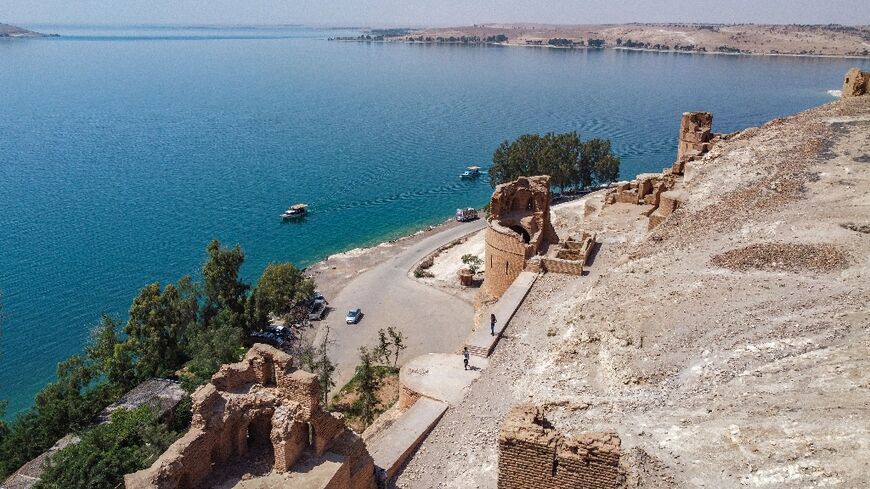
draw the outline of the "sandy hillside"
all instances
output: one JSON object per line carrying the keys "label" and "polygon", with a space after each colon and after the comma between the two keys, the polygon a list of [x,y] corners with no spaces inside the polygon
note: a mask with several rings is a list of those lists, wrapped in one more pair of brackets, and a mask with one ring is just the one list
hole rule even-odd
{"label": "sandy hillside", "polygon": [[477,36],[483,39],[501,34],[508,36],[507,44],[520,45],[539,43],[546,45],[549,40],[559,38],[586,42],[590,39],[604,39],[607,47],[625,46],[628,41],[643,44],[637,47],[654,49],[717,52],[739,52],[761,54],[802,54],[842,56],[847,55],[865,56],[870,55],[870,26],[836,26],[759,25],[643,24],[585,25],[496,24],[429,29],[414,32],[412,36],[425,38]]}
{"label": "sandy hillside", "polygon": [[[590,430],[615,431],[621,438],[628,487],[792,488],[815,487],[870,487],[870,295],[870,96],[843,100],[753,129],[715,147],[703,160],[689,164],[683,187],[690,201],[650,234],[646,230],[645,206],[614,204],[583,218],[581,204],[561,210],[559,233],[576,226],[598,232],[602,245],[586,277],[547,274],[538,281],[485,370],[462,403],[448,412],[398,478],[398,488],[496,488],[497,428],[512,404],[530,402],[546,405],[556,427],[570,434]],[[600,203],[601,193],[588,197]]]}

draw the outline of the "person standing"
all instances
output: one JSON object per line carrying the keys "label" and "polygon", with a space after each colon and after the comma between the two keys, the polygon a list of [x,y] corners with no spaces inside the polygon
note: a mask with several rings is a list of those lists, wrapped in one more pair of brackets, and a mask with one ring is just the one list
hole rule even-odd
{"label": "person standing", "polygon": [[464,367],[465,370],[468,370],[469,362],[469,354],[467,346],[465,346],[463,351],[463,355]]}
{"label": "person standing", "polygon": [[493,314],[492,313],[490,318],[491,326],[491,336],[494,336],[495,334],[494,330],[495,328],[496,320],[496,316]]}

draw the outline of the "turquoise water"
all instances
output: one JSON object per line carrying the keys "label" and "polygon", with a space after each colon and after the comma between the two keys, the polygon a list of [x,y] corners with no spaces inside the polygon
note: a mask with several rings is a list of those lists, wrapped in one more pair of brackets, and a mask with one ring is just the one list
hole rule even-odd
{"label": "turquoise water", "polygon": [[[7,319],[0,342],[0,399],[9,399],[11,413],[30,405],[34,393],[53,377],[56,362],[79,351],[102,311],[123,315],[141,285],[197,273],[209,239],[241,244],[247,255],[244,276],[253,281],[268,261],[292,261],[303,266],[346,248],[375,243],[448,218],[457,207],[484,205],[491,190],[486,181],[459,181],[458,174],[469,164],[486,165],[497,144],[526,132],[579,130],[582,137],[610,137],[623,162],[623,177],[660,169],[674,160],[680,112],[688,110],[713,110],[715,131],[729,132],[829,101],[828,89],[838,88],[848,66],[868,64],[850,60],[708,56],[625,52],[327,42],[326,37],[350,33],[293,27],[249,29],[109,28],[27,26],[64,34],[64,38],[0,41],[0,281]],[[296,200],[310,203],[313,215],[303,224],[282,224],[278,214]]]}

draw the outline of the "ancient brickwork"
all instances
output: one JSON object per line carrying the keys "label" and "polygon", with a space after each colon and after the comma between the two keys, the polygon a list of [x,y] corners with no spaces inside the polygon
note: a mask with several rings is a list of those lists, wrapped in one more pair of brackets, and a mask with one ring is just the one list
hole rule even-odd
{"label": "ancient brickwork", "polygon": [[526,268],[528,260],[546,249],[549,244],[558,243],[559,239],[550,221],[550,204],[552,199],[549,176],[536,176],[532,177],[522,177],[512,182],[499,185],[493,193],[490,208],[490,216],[485,236],[486,246],[484,287],[488,293],[499,298],[521,272]]}
{"label": "ancient brickwork", "polygon": [[857,67],[849,70],[845,76],[842,92],[842,97],[855,97],[870,94],[870,72],[863,72]]}
{"label": "ancient brickwork", "polygon": [[270,447],[274,455],[273,470],[279,472],[291,471],[298,459],[306,454],[319,456],[328,451],[344,457],[345,463],[328,487],[359,489],[374,488],[374,464],[362,440],[345,426],[342,420],[323,410],[319,403],[320,395],[316,376],[302,371],[293,371],[290,355],[269,346],[256,344],[241,362],[224,366],[213,377],[210,383],[199,388],[192,396],[193,417],[189,431],[172,445],[147,469],[125,476],[126,488],[171,489],[197,487],[210,476],[213,469],[227,464],[256,445]]}
{"label": "ancient brickwork", "polygon": [[617,185],[605,195],[605,204],[625,203],[658,206],[660,193],[673,187],[676,181],[676,176],[670,169],[666,169],[663,173],[647,173],[638,175],[636,179],[629,182],[624,182]]}
{"label": "ancient brickwork", "polygon": [[[709,151],[713,137],[712,128],[713,115],[708,112],[685,112],[682,116],[679,135],[677,163],[682,165],[691,157],[695,157],[703,154]],[[679,174],[683,171],[674,171]]]}
{"label": "ancient brickwork", "polygon": [[502,425],[499,436],[498,489],[604,489],[622,487],[623,477],[619,466],[620,454],[620,441],[617,435],[612,433],[586,433],[574,438],[564,436],[552,427],[545,417],[542,409],[531,405],[514,406]]}

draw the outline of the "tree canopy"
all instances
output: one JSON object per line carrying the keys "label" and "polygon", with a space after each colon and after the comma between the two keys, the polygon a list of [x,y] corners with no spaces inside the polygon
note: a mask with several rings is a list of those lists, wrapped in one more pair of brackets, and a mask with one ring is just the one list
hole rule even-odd
{"label": "tree canopy", "polygon": [[280,318],[295,320],[300,313],[304,312],[304,302],[313,295],[315,289],[313,280],[306,276],[291,263],[270,263],[264,270],[252,294],[255,325],[262,327],[268,323],[268,317],[271,313]]}
{"label": "tree canopy", "polygon": [[553,186],[564,190],[579,187],[587,187],[595,183],[608,183],[617,179],[619,174],[619,159],[612,151],[610,141],[602,139],[593,139],[583,142],[575,131],[561,134],[549,133],[542,136],[538,134],[525,134],[512,141],[504,141],[494,152],[491,166],[489,170],[490,182],[493,187],[499,184],[514,180],[522,176],[549,175]]}

